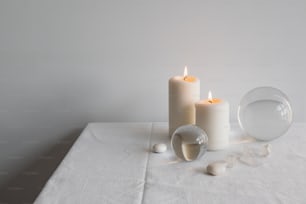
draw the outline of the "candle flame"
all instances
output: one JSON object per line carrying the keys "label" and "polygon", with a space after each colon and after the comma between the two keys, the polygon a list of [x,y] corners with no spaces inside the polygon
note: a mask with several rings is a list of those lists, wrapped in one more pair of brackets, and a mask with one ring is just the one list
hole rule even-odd
{"label": "candle flame", "polygon": [[188,73],[187,65],[186,67],[185,65],[184,72],[184,78],[187,77]]}
{"label": "candle flame", "polygon": [[212,92],[210,90],[208,93],[208,100],[211,104],[212,102]]}

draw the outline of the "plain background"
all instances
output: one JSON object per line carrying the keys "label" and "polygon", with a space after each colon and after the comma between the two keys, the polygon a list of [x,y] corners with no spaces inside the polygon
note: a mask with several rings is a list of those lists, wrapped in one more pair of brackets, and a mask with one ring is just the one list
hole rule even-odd
{"label": "plain background", "polygon": [[284,91],[291,100],[295,115],[293,119],[297,122],[305,122],[306,116],[305,104],[306,34],[306,0],[201,0],[197,1],[157,0],[152,1],[82,0],[0,0],[0,157],[0,201],[12,203],[33,201],[37,194],[76,138],[88,122],[133,122],[168,121],[168,80],[171,76],[183,74],[183,68],[187,64],[190,74],[200,77],[202,98],[206,98],[208,90],[212,90],[214,96],[226,99],[231,103],[231,122],[237,122],[236,112],[240,100],[247,91],[258,86],[274,86]]}

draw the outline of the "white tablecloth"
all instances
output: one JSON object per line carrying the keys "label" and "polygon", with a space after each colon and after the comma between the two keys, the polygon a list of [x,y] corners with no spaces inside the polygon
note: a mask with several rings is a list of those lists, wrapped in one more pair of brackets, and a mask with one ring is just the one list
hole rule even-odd
{"label": "white tablecloth", "polygon": [[[260,158],[257,166],[251,166],[238,162],[222,176],[213,177],[205,173],[206,166],[211,162],[224,159],[229,155],[238,153],[252,147],[261,147],[264,143],[241,143],[245,141],[241,136],[238,126],[233,126],[231,134],[231,146],[226,151],[208,152],[199,160],[191,162],[179,162],[171,150],[169,142],[167,123],[91,123],[85,129],[57,169],[47,183],[35,202],[37,204],[66,204],[117,203],[138,204],[142,203],[161,204],[177,204],[186,203],[190,204],[205,203],[211,204],[218,203],[270,203],[306,203],[306,124],[294,124],[285,135],[271,142],[272,146],[272,154],[266,158]],[[156,143],[167,143],[168,151],[162,154],[151,153],[151,146]]]}

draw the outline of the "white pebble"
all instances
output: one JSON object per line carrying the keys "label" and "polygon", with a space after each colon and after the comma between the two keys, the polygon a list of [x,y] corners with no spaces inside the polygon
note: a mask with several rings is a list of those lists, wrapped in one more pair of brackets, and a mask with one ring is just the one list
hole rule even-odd
{"label": "white pebble", "polygon": [[266,151],[266,156],[265,154],[266,157],[270,155],[272,151],[271,149],[272,145],[271,144],[268,144],[264,145],[264,147]]}
{"label": "white pebble", "polygon": [[271,152],[271,149],[272,145],[270,144],[266,144],[265,146],[267,150],[267,151],[270,155]]}
{"label": "white pebble", "polygon": [[166,151],[167,149],[167,148],[166,144],[161,143],[159,144],[154,144],[153,147],[153,152],[158,153],[162,153]]}
{"label": "white pebble", "polygon": [[208,173],[214,176],[217,176],[225,174],[227,167],[228,163],[225,161],[217,161],[215,162],[214,162],[208,165],[206,169]]}

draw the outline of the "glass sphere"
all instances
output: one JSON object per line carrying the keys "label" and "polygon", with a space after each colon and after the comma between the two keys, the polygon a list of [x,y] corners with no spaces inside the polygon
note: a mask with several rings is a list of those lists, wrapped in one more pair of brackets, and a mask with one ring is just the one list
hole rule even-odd
{"label": "glass sphere", "polygon": [[239,105],[238,110],[238,118],[239,124],[246,134],[255,138],[259,140],[269,141],[277,138],[284,134],[289,128],[292,122],[292,117],[293,115],[290,103],[287,96],[283,92],[278,89],[270,87],[258,87],[248,92],[242,99]]}
{"label": "glass sphere", "polygon": [[192,161],[197,159],[204,155],[207,149],[208,142],[208,138],[206,133],[200,128],[194,125],[184,125],[176,129],[171,138],[171,145],[173,150],[176,155],[176,156],[185,161]]}

